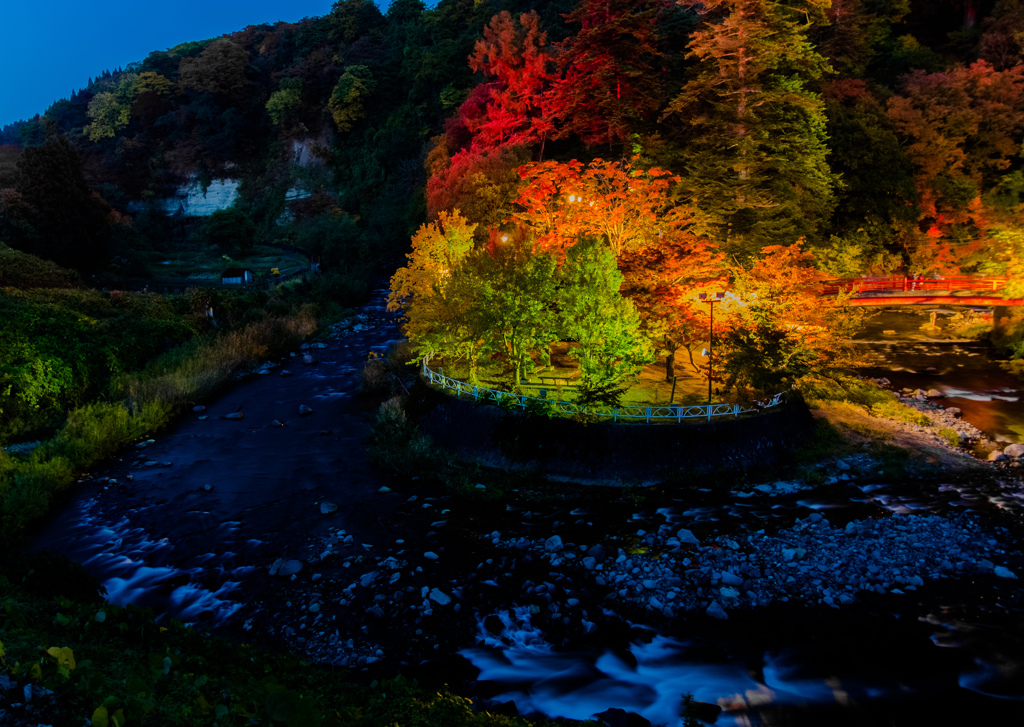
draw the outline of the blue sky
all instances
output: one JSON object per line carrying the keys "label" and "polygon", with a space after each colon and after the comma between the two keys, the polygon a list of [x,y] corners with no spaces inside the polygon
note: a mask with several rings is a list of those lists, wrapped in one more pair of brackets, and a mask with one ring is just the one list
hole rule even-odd
{"label": "blue sky", "polygon": [[320,16],[330,11],[334,0],[177,0],[173,3],[152,3],[145,0],[108,0],[98,3],[64,0],[35,0],[31,2],[13,0],[4,4],[3,17],[4,37],[0,44],[0,126],[41,113],[53,102],[86,85],[90,77],[144,58],[153,50],[164,50],[186,41],[215,37],[250,25],[281,20],[293,22],[307,16]]}

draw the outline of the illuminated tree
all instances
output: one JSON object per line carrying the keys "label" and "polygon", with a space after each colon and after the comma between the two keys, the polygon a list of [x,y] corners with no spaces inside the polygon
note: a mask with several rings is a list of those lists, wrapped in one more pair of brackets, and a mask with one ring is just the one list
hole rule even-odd
{"label": "illuminated tree", "polygon": [[443,288],[452,271],[466,256],[473,249],[474,241],[473,235],[476,225],[469,222],[455,209],[450,213],[442,211],[437,221],[423,224],[412,239],[412,250],[407,256],[408,264],[397,271],[392,278],[388,309],[392,311],[404,308],[408,313],[408,306],[416,304],[416,299],[429,297],[438,289]]}
{"label": "illuminated tree", "polygon": [[963,213],[978,196],[995,186],[1019,150],[1024,121],[1024,67],[1018,66],[1000,72],[984,61],[977,61],[970,66],[939,73],[913,72],[902,79],[902,94],[889,99],[888,113],[904,139],[905,152],[915,166],[923,214],[933,218],[944,215],[952,221],[964,219]]}
{"label": "illuminated tree", "polygon": [[615,257],[602,242],[594,238],[585,238],[569,249],[557,275],[557,309],[562,337],[577,341],[568,354],[578,361],[581,377],[580,400],[585,403],[617,404],[628,385],[652,359],[651,346],[641,333],[639,317],[633,304],[620,294],[623,278],[617,267]]}
{"label": "illuminated tree", "polygon": [[686,0],[683,4],[703,15],[703,22],[691,36],[689,57],[698,61],[694,72],[665,114],[679,120],[686,132],[685,174],[681,185],[684,196],[701,216],[703,229],[727,246],[728,251],[750,254],[776,240],[813,234],[832,209],[834,177],[828,166],[823,103],[806,85],[830,69],[807,39],[809,23],[821,22],[831,0],[800,0],[785,4],[761,0]]}
{"label": "illuminated tree", "polygon": [[556,318],[551,304],[554,297],[556,260],[552,255],[534,252],[518,239],[494,243],[474,256],[480,282],[479,299],[482,307],[489,350],[502,355],[510,369],[513,384],[518,387],[524,374],[534,367],[530,352],[539,349],[546,349],[555,338]]}
{"label": "illuminated tree", "polygon": [[450,213],[442,211],[437,222],[423,224],[412,239],[412,250],[407,256],[408,264],[392,276],[388,310],[403,310],[405,317],[404,329],[418,357],[428,359],[435,356],[462,358],[468,361],[471,379],[475,379],[476,360],[482,341],[480,306],[477,302],[480,286],[473,280],[473,267],[467,262],[473,246],[475,224],[470,224],[457,210]]}
{"label": "illuminated tree", "polygon": [[541,30],[539,17],[535,11],[520,15],[518,25],[506,10],[493,17],[484,30],[484,37],[477,41],[469,62],[470,67],[491,80],[483,86],[486,100],[482,112],[467,117],[467,126],[474,135],[473,147],[490,148],[507,144],[527,144],[542,140],[548,131],[543,116],[542,98],[551,81],[550,58],[546,33]]}
{"label": "illuminated tree", "polygon": [[526,165],[520,172],[524,182],[516,203],[518,210],[514,216],[515,221],[527,225],[533,233],[535,246],[542,250],[564,250],[581,237],[596,237],[603,241],[617,258],[627,251],[653,244],[670,229],[682,223],[679,212],[669,207],[669,186],[676,178],[657,168],[642,170],[596,159],[585,167],[575,160],[567,163],[551,161]]}
{"label": "illuminated tree", "polygon": [[690,227],[678,227],[662,238],[657,245],[640,248],[624,256],[619,262],[625,278],[623,291],[640,312],[641,331],[651,343],[656,353],[665,356],[665,381],[672,381],[675,376],[676,356],[681,349],[687,352],[689,363],[696,370],[700,370],[693,358],[692,349],[707,340],[707,306],[699,302],[698,293],[712,289],[723,290],[724,281],[723,256],[708,238],[694,235]]}
{"label": "illuminated tree", "polygon": [[478,223],[477,240],[485,242],[487,229],[497,227],[512,215],[514,202],[522,183],[518,170],[531,159],[528,149],[520,145],[508,146],[487,150],[462,150],[448,158],[443,136],[427,160],[430,173],[425,192],[428,219],[435,219],[440,212],[458,209],[471,222]]}
{"label": "illuminated tree", "polygon": [[748,270],[734,270],[734,301],[725,304],[732,323],[725,334],[716,341],[716,352],[721,352],[722,369],[727,388],[736,388],[742,393],[757,392],[774,394],[787,388],[803,376],[849,365],[852,360],[851,338],[860,325],[861,316],[847,306],[844,300],[824,298],[819,295],[823,274],[813,267],[811,254],[801,250],[799,243],[789,246],[772,246],[764,248],[761,258]]}
{"label": "illuminated tree", "polygon": [[659,56],[656,17],[663,4],[658,0],[582,0],[575,10],[565,17],[568,23],[581,25],[579,31],[561,44],[557,62],[563,71],[548,95],[548,115],[559,127],[557,137],[575,135],[588,145],[625,143],[641,122],[647,120],[659,107],[660,75],[653,61]]}

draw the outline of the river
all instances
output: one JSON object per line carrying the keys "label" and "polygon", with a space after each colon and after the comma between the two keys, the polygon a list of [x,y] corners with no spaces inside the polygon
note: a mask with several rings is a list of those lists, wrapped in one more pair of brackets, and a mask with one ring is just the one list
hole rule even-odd
{"label": "river", "polygon": [[[612,708],[635,713],[655,723],[678,724],[683,694],[692,694],[706,717],[721,709],[717,724],[952,724],[1017,721],[1024,716],[1024,638],[1019,617],[1023,594],[1016,581],[993,576],[993,566],[1024,570],[1016,532],[1024,498],[1017,483],[998,476],[884,482],[867,454],[832,464],[839,482],[816,490],[785,481],[723,493],[712,488],[639,492],[570,487],[565,500],[495,502],[458,496],[418,478],[385,479],[366,461],[365,444],[373,417],[372,401],[357,394],[360,367],[370,351],[382,352],[399,333],[383,310],[385,291],[379,291],[352,328],[311,352],[319,362],[304,366],[298,354],[244,379],[144,447],[125,452],[108,472],[92,473],[34,544],[78,560],[105,585],[110,601],[150,606],[160,615],[365,673],[367,678],[404,671],[427,681],[445,681],[492,707],[583,719]],[[1017,440],[1022,418],[1015,386],[975,343],[942,343],[904,313],[882,313],[864,333],[877,358],[871,374],[887,376],[897,386],[942,389],[972,422],[995,437]],[[898,561],[901,569],[872,581],[876,591],[857,591],[846,582],[870,568]],[[728,607],[728,620],[706,614],[712,597]],[[956,541],[961,555],[944,563],[943,551]],[[683,528],[696,533],[693,544],[678,542]],[[720,597],[732,577],[738,596]],[[881,332],[897,329],[897,343]]]}

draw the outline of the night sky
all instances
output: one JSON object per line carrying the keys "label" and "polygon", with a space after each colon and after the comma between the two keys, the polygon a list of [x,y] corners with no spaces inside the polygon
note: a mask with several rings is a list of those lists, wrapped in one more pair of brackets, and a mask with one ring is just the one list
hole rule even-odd
{"label": "night sky", "polygon": [[[180,0],[174,3],[148,3],[137,0],[108,0],[102,4],[67,0],[50,0],[46,2],[6,2],[3,13],[4,41],[0,45],[0,126],[44,112],[51,103],[86,85],[89,78],[143,59],[152,51],[167,49],[183,42],[216,37],[255,24],[299,20],[304,17],[323,15],[330,11],[334,0]],[[389,0],[380,0],[378,4],[386,6]]]}

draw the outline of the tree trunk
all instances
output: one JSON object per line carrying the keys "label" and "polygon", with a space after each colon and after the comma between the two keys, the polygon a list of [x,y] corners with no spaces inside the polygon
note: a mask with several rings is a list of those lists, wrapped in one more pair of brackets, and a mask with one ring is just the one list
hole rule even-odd
{"label": "tree trunk", "polygon": [[665,377],[666,382],[672,382],[675,376],[674,372],[675,358],[675,351],[673,348],[666,357],[666,379]]}

